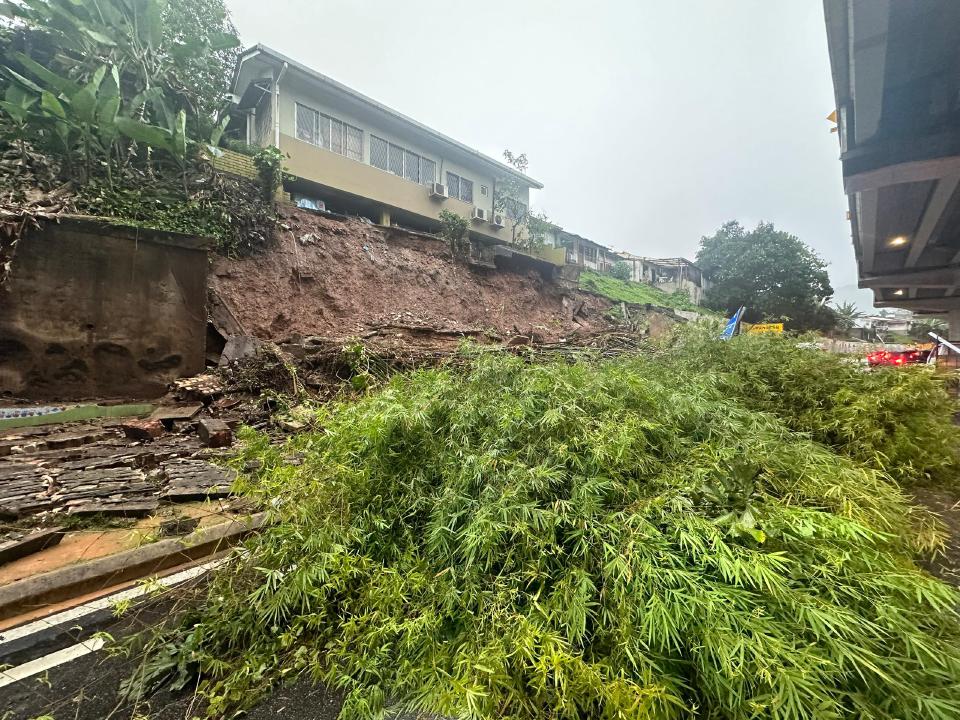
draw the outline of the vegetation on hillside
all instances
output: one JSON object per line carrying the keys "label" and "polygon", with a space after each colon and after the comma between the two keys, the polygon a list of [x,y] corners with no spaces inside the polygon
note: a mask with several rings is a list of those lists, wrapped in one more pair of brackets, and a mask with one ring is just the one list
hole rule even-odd
{"label": "vegetation on hillside", "polygon": [[678,290],[672,293],[667,293],[652,285],[625,280],[613,276],[586,270],[580,274],[580,288],[584,290],[598,294],[617,302],[648,304],[685,310],[698,311],[703,311],[692,303],[688,294],[682,290]]}
{"label": "vegetation on hillside", "polygon": [[[345,692],[345,718],[380,718],[387,706],[469,718],[857,718],[944,719],[960,716],[960,594],[914,566],[913,555],[937,545],[938,535],[928,514],[911,507],[884,468],[891,465],[881,433],[893,433],[898,463],[920,471],[925,443],[943,447],[934,423],[950,424],[950,409],[932,375],[919,371],[870,373],[864,381],[832,358],[783,339],[743,336],[727,342],[692,336],[657,357],[538,364],[507,354],[481,353],[467,371],[441,368],[401,375],[360,400],[317,409],[312,430],[274,447],[268,437],[246,430],[237,468],[259,468],[242,481],[242,489],[271,509],[273,523],[247,544],[248,553],[214,579],[203,607],[162,638],[138,682],[173,677],[192,686],[199,671],[211,717],[248,704],[276,683],[306,675]],[[830,397],[839,428],[833,437],[808,397]],[[912,416],[883,396],[904,391],[912,398]]]}
{"label": "vegetation on hillside", "polygon": [[115,217],[140,225],[215,237],[225,252],[241,252],[264,242],[270,231],[271,207],[254,200],[259,194],[251,182],[218,176],[209,162],[227,124],[226,95],[238,41],[222,0],[187,0],[175,3],[158,0],[39,0],[3,5],[11,20],[0,29],[4,60],[0,75],[0,192],[3,201],[23,207],[33,202],[47,208],[52,194],[63,210]]}

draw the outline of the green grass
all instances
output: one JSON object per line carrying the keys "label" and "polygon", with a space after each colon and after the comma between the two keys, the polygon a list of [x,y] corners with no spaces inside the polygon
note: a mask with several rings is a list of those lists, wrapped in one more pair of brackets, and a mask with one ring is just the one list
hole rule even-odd
{"label": "green grass", "polygon": [[602,295],[614,301],[641,304],[650,304],[684,310],[700,312],[705,311],[691,302],[687,293],[682,291],[668,293],[648,284],[622,280],[591,271],[583,271],[580,277],[580,288],[584,290]]}

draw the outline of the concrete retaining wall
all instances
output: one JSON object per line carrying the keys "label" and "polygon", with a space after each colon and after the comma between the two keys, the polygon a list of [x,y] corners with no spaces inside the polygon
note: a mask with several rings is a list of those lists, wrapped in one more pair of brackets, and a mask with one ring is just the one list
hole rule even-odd
{"label": "concrete retaining wall", "polygon": [[47,399],[116,398],[146,398],[160,396],[172,379],[201,372],[204,367],[206,312],[207,240],[189,236],[115,225],[94,219],[71,217],[28,232],[19,242],[8,282],[0,291],[0,396]]}

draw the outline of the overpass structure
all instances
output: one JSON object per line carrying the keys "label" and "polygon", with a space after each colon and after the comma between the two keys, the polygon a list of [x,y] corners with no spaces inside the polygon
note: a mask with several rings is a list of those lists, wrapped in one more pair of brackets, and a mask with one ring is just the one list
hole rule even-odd
{"label": "overpass structure", "polygon": [[920,313],[944,315],[949,319],[952,338],[960,337],[960,0],[823,0],[835,97],[844,184],[849,203],[853,242],[858,266],[859,286],[873,290],[875,307],[902,307]]}

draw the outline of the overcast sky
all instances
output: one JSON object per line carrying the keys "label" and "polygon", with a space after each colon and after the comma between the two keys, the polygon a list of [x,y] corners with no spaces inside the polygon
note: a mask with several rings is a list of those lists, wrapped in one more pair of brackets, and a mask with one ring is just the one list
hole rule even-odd
{"label": "overcast sky", "polygon": [[534,204],[564,228],[611,247],[649,256],[695,256],[699,239],[732,218],[750,227],[765,219],[812,245],[828,262],[836,296],[869,308],[870,294],[855,290],[856,274],[842,185],[837,136],[829,132],[833,98],[822,6],[818,0],[593,0],[488,0],[480,2],[409,0],[290,0],[265,4],[263,0],[226,0],[245,45],[261,42],[499,160],[504,148],[528,154],[530,174],[547,186],[535,195]]}

